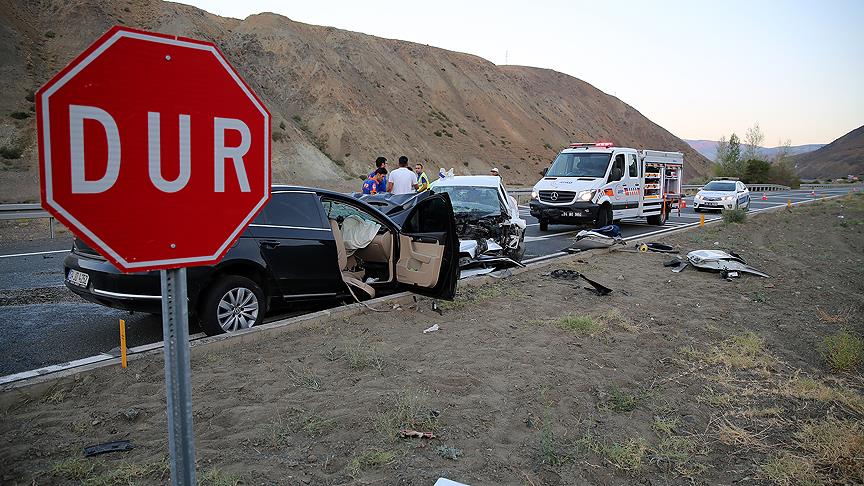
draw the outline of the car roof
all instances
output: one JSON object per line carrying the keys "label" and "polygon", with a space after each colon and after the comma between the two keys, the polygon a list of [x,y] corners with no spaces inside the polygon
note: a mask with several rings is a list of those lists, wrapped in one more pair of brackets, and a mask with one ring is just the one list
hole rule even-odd
{"label": "car roof", "polygon": [[458,176],[448,177],[436,180],[431,185],[432,187],[439,186],[467,186],[490,187],[498,187],[501,183],[501,178],[498,176],[484,175],[476,175],[472,176]]}

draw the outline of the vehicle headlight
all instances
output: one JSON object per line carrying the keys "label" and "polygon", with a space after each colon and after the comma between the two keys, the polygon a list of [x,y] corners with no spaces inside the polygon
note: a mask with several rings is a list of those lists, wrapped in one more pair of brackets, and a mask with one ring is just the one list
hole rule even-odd
{"label": "vehicle headlight", "polygon": [[722,200],[726,201],[730,201],[733,200],[733,196],[729,195],[730,196],[724,196],[723,195]]}
{"label": "vehicle headlight", "polygon": [[536,191],[532,190],[531,195],[531,199],[538,199],[539,195],[540,194]]}
{"label": "vehicle headlight", "polygon": [[582,201],[588,201],[592,200],[596,191],[592,190],[587,190],[589,191],[582,191],[577,194],[577,200]]}
{"label": "vehicle headlight", "polygon": [[698,195],[695,195],[694,200],[700,200],[704,197],[700,194],[696,194]]}

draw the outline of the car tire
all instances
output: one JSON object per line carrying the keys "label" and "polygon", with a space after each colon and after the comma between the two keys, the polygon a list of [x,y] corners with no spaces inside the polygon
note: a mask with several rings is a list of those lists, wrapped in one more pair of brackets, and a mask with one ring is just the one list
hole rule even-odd
{"label": "car tire", "polygon": [[645,217],[648,224],[658,226],[663,226],[668,218],[668,212],[662,212],[658,215]]}
{"label": "car tire", "polygon": [[599,208],[599,209],[597,218],[595,222],[595,228],[601,228],[607,226],[612,222],[614,218],[612,209],[610,205],[605,204]]}
{"label": "car tire", "polygon": [[524,241],[525,235],[524,230],[521,236],[519,243],[515,251],[512,256],[512,259],[517,262],[521,262],[524,256],[526,250]]}
{"label": "car tire", "polygon": [[700,208],[695,208],[694,206],[694,212],[698,213],[702,212],[702,209]]}
{"label": "car tire", "polygon": [[548,231],[548,221],[543,219],[540,219],[539,222],[539,230],[542,231]]}
{"label": "car tire", "polygon": [[205,292],[199,308],[199,316],[202,329],[206,334],[211,336],[240,330],[258,325],[262,322],[266,309],[266,302],[264,294],[260,286],[254,281],[242,276],[229,275],[222,277],[211,285]]}

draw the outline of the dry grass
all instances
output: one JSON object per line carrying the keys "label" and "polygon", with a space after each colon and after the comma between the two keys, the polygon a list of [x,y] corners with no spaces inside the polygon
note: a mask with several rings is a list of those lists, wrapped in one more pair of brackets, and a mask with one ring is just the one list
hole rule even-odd
{"label": "dry grass", "polygon": [[731,369],[766,369],[775,363],[775,359],[766,352],[764,340],[753,332],[750,331],[730,337],[714,348],[708,357],[709,362],[713,364],[720,364]]}
{"label": "dry grass", "polygon": [[600,450],[610,464],[620,469],[631,471],[635,471],[641,469],[645,461],[649,448],[647,441],[640,437],[635,438],[631,438],[625,442],[618,442],[603,446]]}
{"label": "dry grass", "polygon": [[864,483],[864,425],[859,421],[829,417],[823,420],[810,422],[803,425],[794,436],[799,447],[807,452],[816,469],[837,479],[839,483],[854,484]]}
{"label": "dry grass", "polygon": [[829,365],[834,371],[848,373],[856,370],[864,358],[864,339],[846,329],[844,329],[835,334],[824,338],[824,351],[825,357]]}
{"label": "dry grass", "polygon": [[554,323],[560,328],[581,336],[589,336],[594,335],[604,330],[605,328],[604,324],[596,320],[589,315],[580,315],[578,316],[566,316],[559,319]]}
{"label": "dry grass", "polygon": [[785,453],[771,456],[766,462],[761,464],[757,473],[760,478],[769,481],[778,486],[820,486],[825,484],[825,480],[816,470],[812,462],[802,457],[791,455],[793,454]]}
{"label": "dry grass", "polygon": [[718,440],[723,444],[740,448],[764,448],[765,444],[762,439],[765,435],[764,431],[759,433],[755,433],[745,429],[733,423],[727,419],[722,419],[717,426],[717,432]]}
{"label": "dry grass", "polygon": [[349,368],[353,370],[374,370],[380,372],[387,366],[387,361],[379,350],[373,346],[361,341],[356,341],[346,345],[343,351],[343,355],[347,360]]}
{"label": "dry grass", "polygon": [[822,382],[811,378],[805,377],[795,376],[779,388],[779,395],[806,400],[815,400],[825,402],[835,402],[852,411],[860,415],[864,415],[864,397],[851,390],[842,390],[833,388]]}
{"label": "dry grass", "polygon": [[380,435],[390,441],[398,440],[400,430],[407,428],[423,432],[437,432],[440,426],[437,414],[430,405],[427,394],[421,393],[399,395],[393,398],[383,411],[379,411],[374,418],[377,429]]}
{"label": "dry grass", "polygon": [[199,478],[199,486],[236,486],[241,484],[242,480],[240,476],[228,474],[218,469],[211,469]]}
{"label": "dry grass", "polygon": [[351,475],[356,478],[364,471],[372,469],[377,469],[392,463],[398,458],[399,454],[395,451],[391,450],[369,449],[358,454],[353,457],[348,464],[348,470]]}
{"label": "dry grass", "polygon": [[50,472],[55,476],[59,476],[71,480],[82,480],[90,476],[96,466],[92,461],[79,457],[73,457],[54,463]]}

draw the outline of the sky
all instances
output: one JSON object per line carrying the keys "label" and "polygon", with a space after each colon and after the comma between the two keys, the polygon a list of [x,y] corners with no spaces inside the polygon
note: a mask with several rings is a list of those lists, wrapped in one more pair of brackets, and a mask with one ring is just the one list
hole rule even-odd
{"label": "sky", "polygon": [[864,124],[864,0],[776,0],[744,1],[664,0],[474,1],[318,0],[312,1],[242,0],[182,0],[217,15],[239,18],[269,10],[296,21],[340,28],[388,38],[406,40],[481,56],[497,64],[514,64],[548,68],[574,76],[627,103],[680,138],[716,140],[735,131],[740,136],[756,122],[765,134],[764,146],[775,146],[788,139],[792,144],[827,143]]}

